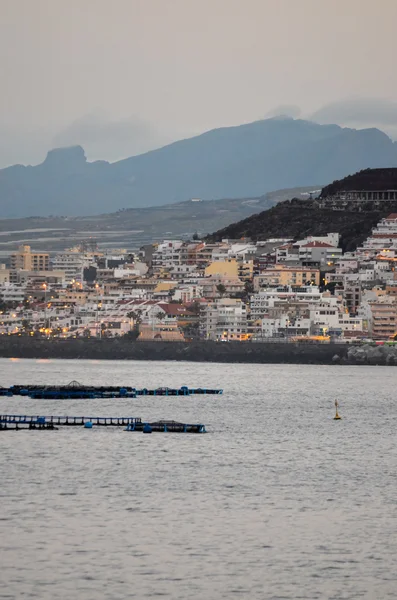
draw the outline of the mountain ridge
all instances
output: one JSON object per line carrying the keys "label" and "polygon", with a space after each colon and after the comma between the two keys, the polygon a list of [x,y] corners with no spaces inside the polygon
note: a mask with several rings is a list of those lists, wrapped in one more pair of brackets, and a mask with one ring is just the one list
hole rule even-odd
{"label": "mountain ridge", "polygon": [[333,181],[353,172],[370,167],[397,166],[397,144],[378,128],[352,129],[335,125],[323,125],[299,119],[273,118],[250,123],[210,130],[197,136],[177,141],[157,149],[112,163],[105,161],[88,162],[81,145],[50,150],[42,163],[35,166],[14,165],[0,170],[0,218],[35,215],[66,214],[73,216],[102,213],[121,209],[163,205],[187,200],[195,197],[203,199],[257,197],[275,189],[308,186],[314,181]]}

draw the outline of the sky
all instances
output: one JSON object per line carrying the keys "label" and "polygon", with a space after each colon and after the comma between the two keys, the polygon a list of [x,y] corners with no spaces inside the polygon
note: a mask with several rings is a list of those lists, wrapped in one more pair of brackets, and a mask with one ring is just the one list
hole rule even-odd
{"label": "sky", "polygon": [[0,168],[15,163],[38,164],[52,147],[82,144],[89,160],[104,159],[112,161],[214,128],[250,122],[280,113],[353,127],[379,126],[397,141],[397,71],[395,63],[396,49],[397,0],[0,0]]}

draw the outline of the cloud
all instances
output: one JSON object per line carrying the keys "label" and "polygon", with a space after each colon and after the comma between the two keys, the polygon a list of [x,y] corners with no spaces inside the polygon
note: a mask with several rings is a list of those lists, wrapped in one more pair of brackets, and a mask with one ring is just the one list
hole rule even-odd
{"label": "cloud", "polygon": [[271,118],[279,116],[285,116],[293,118],[298,118],[301,114],[301,110],[299,106],[293,105],[284,104],[277,106],[266,113],[265,118]]}
{"label": "cloud", "polygon": [[51,142],[51,133],[47,130],[43,129],[31,130],[23,130],[22,128],[10,127],[0,123],[0,168],[4,168],[16,164],[34,165],[42,162],[45,158]]}
{"label": "cloud", "polygon": [[391,101],[386,99],[368,98],[350,98],[325,105],[313,113],[310,117],[311,120],[320,123],[335,123],[341,125],[360,128],[373,127],[377,127],[383,130],[396,140],[397,138],[397,102]]}
{"label": "cloud", "polygon": [[116,120],[109,119],[105,113],[99,112],[85,115],[77,119],[52,138],[52,146],[58,147],[76,145],[81,145],[85,149],[88,160],[104,159],[112,161],[142,153],[168,143],[170,139],[145,121],[136,117],[132,117]]}

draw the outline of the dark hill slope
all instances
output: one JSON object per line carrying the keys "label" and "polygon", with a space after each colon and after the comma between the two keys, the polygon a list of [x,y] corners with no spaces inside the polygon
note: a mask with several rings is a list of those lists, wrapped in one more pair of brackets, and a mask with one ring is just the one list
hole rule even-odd
{"label": "dark hill slope", "polygon": [[111,164],[104,161],[88,163],[81,147],[51,151],[42,165],[25,167],[20,165],[0,170],[0,218],[35,215],[88,215],[114,211],[123,208],[160,206],[195,198],[203,199],[255,197],[276,189],[306,186],[316,182],[332,181],[355,171],[369,167],[397,166],[397,145],[378,129],[354,130],[332,125],[320,125],[308,121],[276,118],[264,120],[244,125],[213,130],[198,136],[171,144],[163,148]]}
{"label": "dark hill slope", "polygon": [[369,168],[348,176],[340,180],[335,181],[322,189],[321,197],[325,198],[334,195],[339,192],[346,191],[378,191],[397,190],[397,168],[381,168],[371,169]]}
{"label": "dark hill slope", "polygon": [[[270,238],[282,238],[301,239],[308,235],[325,235],[331,232],[339,232],[341,236],[341,245],[344,251],[352,250],[370,235],[372,229],[381,218],[388,215],[391,211],[353,212],[336,211],[311,208],[312,204],[310,201],[304,202],[291,200],[283,202],[270,209],[247,218],[218,231],[211,235],[209,239],[216,241],[226,238],[234,238],[249,237],[255,240],[262,240]],[[394,211],[397,212],[397,204]]]}

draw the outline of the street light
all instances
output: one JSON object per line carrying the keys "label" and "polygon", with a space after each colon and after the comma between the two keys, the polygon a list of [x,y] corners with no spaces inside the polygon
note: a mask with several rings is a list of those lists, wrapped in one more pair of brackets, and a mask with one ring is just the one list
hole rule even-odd
{"label": "street light", "polygon": [[47,305],[46,298],[47,288],[47,284],[45,283],[44,282],[42,286],[44,289],[44,305],[45,303],[44,310],[44,314],[45,320],[44,327],[46,330],[47,326]]}
{"label": "street light", "polygon": [[96,294],[96,337],[98,337],[98,333],[99,323],[98,318],[99,320],[99,287],[98,283],[95,284]]}

